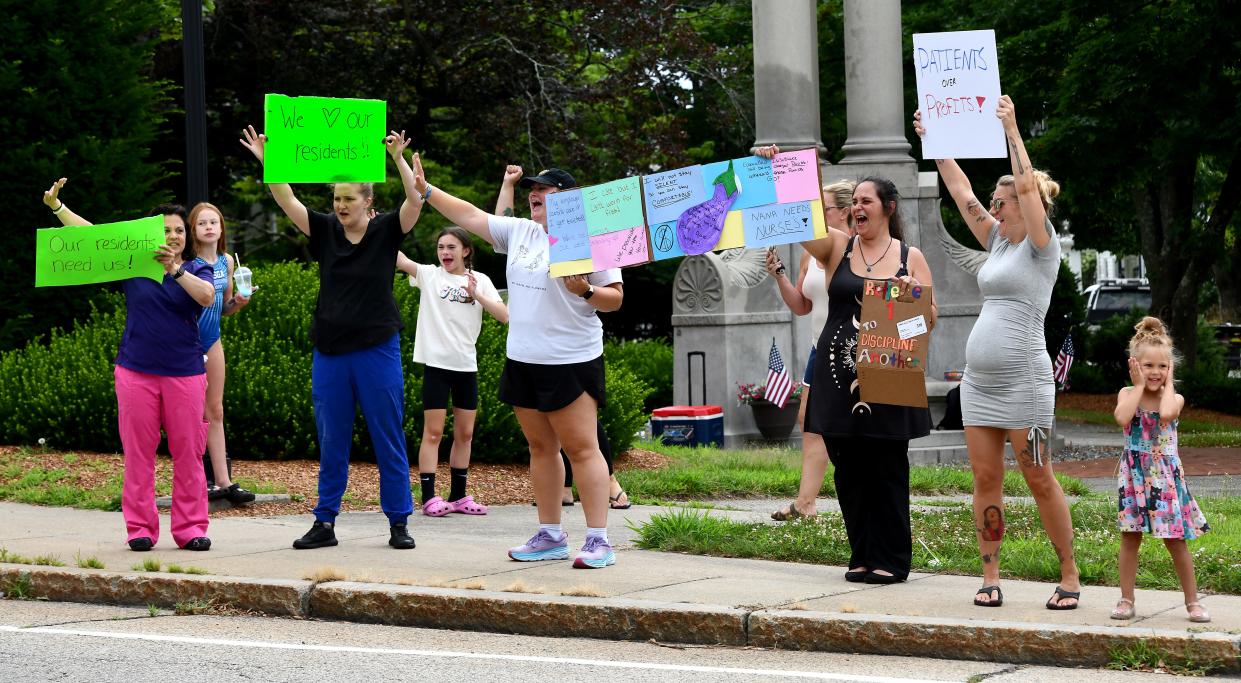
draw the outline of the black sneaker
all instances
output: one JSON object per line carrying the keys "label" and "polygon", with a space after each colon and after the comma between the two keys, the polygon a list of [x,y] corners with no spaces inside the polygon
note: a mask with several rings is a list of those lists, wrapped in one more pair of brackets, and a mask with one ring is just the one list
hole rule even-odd
{"label": "black sneaker", "polygon": [[241,505],[255,501],[255,494],[241,487],[238,483],[234,483],[225,490],[225,497],[232,505]]}
{"label": "black sneaker", "polygon": [[415,542],[412,536],[408,532],[406,524],[395,524],[390,527],[391,538],[390,536],[389,545],[397,549],[411,549],[415,548]]}
{"label": "black sneaker", "polygon": [[128,544],[131,550],[141,552],[149,551],[153,548],[154,544],[153,540],[149,537],[139,537],[128,541]]}
{"label": "black sneaker", "polygon": [[205,551],[209,550],[211,546],[211,542],[209,538],[204,536],[205,537],[196,537],[187,542],[182,548],[186,550],[197,551]]}
{"label": "black sneaker", "polygon": [[225,498],[228,494],[229,490],[215,485],[210,485],[207,490],[207,497],[209,501],[212,501]]}
{"label": "black sneaker", "polygon": [[337,546],[338,542],[334,533],[334,522],[315,521],[310,530],[301,538],[293,542],[294,549],[310,549],[333,546]]}

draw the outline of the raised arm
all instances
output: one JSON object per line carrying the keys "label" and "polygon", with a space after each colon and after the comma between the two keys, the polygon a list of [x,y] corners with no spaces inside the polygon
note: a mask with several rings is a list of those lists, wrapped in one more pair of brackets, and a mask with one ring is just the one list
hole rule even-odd
{"label": "raised arm", "polygon": [[794,285],[787,276],[787,270],[773,249],[769,248],[766,255],[766,268],[777,285],[781,297],[790,311],[799,316],[803,316],[811,312],[814,303],[804,295],[801,288],[807,273],[810,257],[808,252],[803,251],[801,256],[797,283]]}
{"label": "raised arm", "polygon": [[80,226],[91,225],[92,223],[71,211],[58,196],[59,191],[67,183],[67,178],[61,178],[53,184],[49,190],[45,191],[43,198],[44,203],[64,226]]}
{"label": "raised arm", "polygon": [[[996,220],[975,196],[968,178],[954,159],[936,159],[936,163],[942,179],[954,201],[962,218],[980,245],[986,248],[990,231]],[[914,113],[914,130],[922,138],[925,134],[925,129],[921,123],[920,109]]]}
{"label": "raised arm", "polygon": [[[308,210],[295,196],[290,185],[286,183],[267,184],[267,186],[276,202],[302,233],[309,235],[310,230],[309,223]],[[251,152],[262,165],[264,161],[266,135],[257,133],[251,124],[243,132],[243,138],[238,141]]]}
{"label": "raised arm", "polygon": [[488,214],[467,202],[449,194],[439,188],[434,188],[427,182],[425,172],[418,153],[413,154],[413,165],[415,189],[425,200],[451,222],[494,245],[488,223]]}
{"label": "raised arm", "polygon": [[409,233],[417,221],[424,201],[414,186],[414,175],[413,171],[403,154],[411,141],[405,137],[405,130],[398,133],[394,130],[385,139],[385,146],[396,164],[406,197],[399,210],[399,216],[402,232]]}
{"label": "raised arm", "polygon": [[466,293],[477,302],[489,313],[500,322],[507,324],[509,320],[509,312],[507,306],[503,300],[498,297],[494,299],[484,295],[478,291],[477,283],[477,279],[472,271],[467,271],[467,276]]}
{"label": "raised arm", "polygon": [[494,213],[498,216],[513,216],[515,205],[514,201],[515,187],[522,176],[523,170],[521,166],[513,165],[508,165],[505,170]]}
{"label": "raised arm", "polygon": [[1117,405],[1114,411],[1114,418],[1117,424],[1122,427],[1128,426],[1134,417],[1142,397],[1144,381],[1137,359],[1130,357],[1127,362],[1132,386],[1124,387],[1118,392]]}
{"label": "raised arm", "polygon": [[1175,361],[1170,357],[1167,375],[1162,388],[1159,408],[1160,422],[1166,424],[1178,418],[1184,406],[1184,397],[1176,392],[1173,378]]}
{"label": "raised arm", "polygon": [[416,277],[417,273],[418,264],[408,257],[402,252],[398,250],[396,265],[396,269],[403,272],[412,277]]}
{"label": "raised arm", "polygon": [[1006,95],[1002,95],[997,106],[997,117],[1001,120],[1005,132],[1020,210],[1027,234],[1034,246],[1041,250],[1046,247],[1052,238],[1046,227],[1046,214],[1032,166],[1022,140],[1015,116],[1015,110],[1011,99]]}

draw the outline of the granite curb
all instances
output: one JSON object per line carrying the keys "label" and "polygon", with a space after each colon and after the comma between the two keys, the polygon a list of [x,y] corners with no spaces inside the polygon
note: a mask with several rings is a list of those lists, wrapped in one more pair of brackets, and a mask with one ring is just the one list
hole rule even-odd
{"label": "granite curb", "polygon": [[213,575],[188,575],[153,572],[132,573],[59,567],[0,564],[0,589],[9,590],[18,582],[29,597],[59,601],[170,607],[191,600],[209,601],[234,609],[276,616],[559,637],[579,637],[614,640],[654,640],[663,642],[896,655],[1047,665],[1101,666],[1108,662],[1110,650],[1143,643],[1170,654],[1190,653],[1200,661],[1216,660],[1227,672],[1241,672],[1241,634],[1206,631],[1190,632],[1167,630],[828,612],[758,609],[633,599],[584,597],[338,581],[317,584],[309,580],[259,579]]}

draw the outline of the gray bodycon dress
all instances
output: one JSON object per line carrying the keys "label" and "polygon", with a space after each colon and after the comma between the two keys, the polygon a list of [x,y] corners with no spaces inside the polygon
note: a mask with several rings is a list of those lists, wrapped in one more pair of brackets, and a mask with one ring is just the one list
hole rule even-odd
{"label": "gray bodycon dress", "polygon": [[988,237],[988,259],[978,273],[979,288],[984,300],[979,317],[968,339],[966,350],[966,367],[961,385],[963,425],[1013,429],[1050,428],[1053,420],[1055,391],[1051,361],[1044,339],[1044,320],[1059,267],[1061,248],[1049,219],[1044,226],[1052,238],[1043,249],[1037,249],[1029,238],[1014,244],[999,235],[999,222],[993,224]]}

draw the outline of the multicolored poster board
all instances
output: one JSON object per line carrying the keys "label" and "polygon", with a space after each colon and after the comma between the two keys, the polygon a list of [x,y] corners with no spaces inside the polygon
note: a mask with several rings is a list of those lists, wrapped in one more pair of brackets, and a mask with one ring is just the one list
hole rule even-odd
{"label": "multicolored poster board", "polygon": [[930,318],[932,299],[931,285],[913,286],[902,296],[897,280],[867,280],[863,283],[862,302],[855,358],[862,402],[921,407],[928,406],[925,384],[925,371],[930,338]]}
{"label": "multicolored poster board", "polygon": [[107,224],[40,229],[37,233],[35,268],[35,287],[91,284],[142,277],[161,282],[164,275],[164,267],[153,258],[157,248],[164,243],[163,219],[160,215],[141,219]]}
{"label": "multicolored poster board", "polygon": [[386,102],[378,100],[312,97],[294,97],[268,93],[265,97],[265,113],[264,132],[267,137],[264,155],[264,183],[384,182],[386,153],[383,140],[387,133]]}
{"label": "multicolored poster board", "polygon": [[[592,272],[607,267],[623,267],[699,253],[742,247],[756,248],[820,238],[827,234],[823,216],[817,153],[813,148],[778,154],[771,160],[755,156],[686,167],[548,195],[548,222],[552,276]],[[711,233],[709,245],[700,238],[687,250],[678,236],[678,223],[687,212],[711,213],[706,210],[711,202],[729,202],[721,229]],[[727,173],[730,163],[733,170],[731,187],[724,187]],[[691,235],[698,238],[708,233],[704,230]]]}
{"label": "multicolored poster board", "polygon": [[1002,123],[995,116],[1001,91],[994,30],[976,30],[969,31],[913,34],[913,54],[921,119],[926,132],[922,139],[923,159],[960,158],[1001,158],[1007,155]]}

